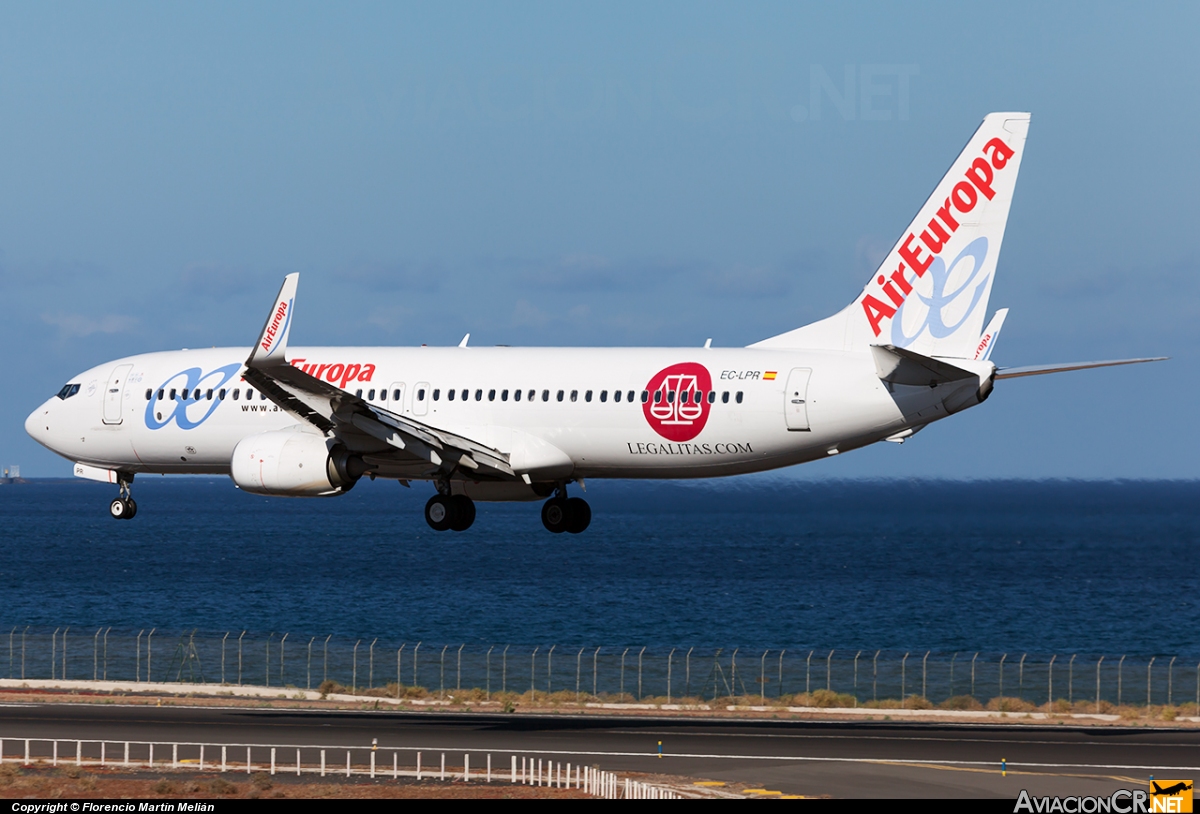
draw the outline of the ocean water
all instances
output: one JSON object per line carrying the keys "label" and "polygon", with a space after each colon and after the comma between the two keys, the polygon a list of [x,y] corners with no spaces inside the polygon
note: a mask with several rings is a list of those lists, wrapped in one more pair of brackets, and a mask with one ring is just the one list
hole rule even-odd
{"label": "ocean water", "polygon": [[550,535],[540,525],[538,504],[480,504],[475,527],[463,534],[431,532],[421,516],[429,488],[405,489],[393,482],[364,482],[343,498],[307,500],[267,498],[240,493],[226,478],[144,479],[134,485],[140,513],[132,522],[111,521],[106,511],[116,488],[76,481],[38,481],[0,488],[0,625],[49,633],[52,628],[138,630],[294,632],[292,641],[318,636],[457,643],[646,646],[987,651],[1195,654],[1199,652],[1200,482],[867,481],[802,483],[763,479],[698,483],[591,482],[592,527],[582,535]]}

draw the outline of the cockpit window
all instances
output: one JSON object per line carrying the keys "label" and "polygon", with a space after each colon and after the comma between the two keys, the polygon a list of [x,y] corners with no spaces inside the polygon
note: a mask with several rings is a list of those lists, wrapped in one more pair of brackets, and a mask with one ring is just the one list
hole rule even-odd
{"label": "cockpit window", "polygon": [[76,383],[68,383],[57,393],[57,397],[64,400],[76,395],[80,390],[80,385]]}

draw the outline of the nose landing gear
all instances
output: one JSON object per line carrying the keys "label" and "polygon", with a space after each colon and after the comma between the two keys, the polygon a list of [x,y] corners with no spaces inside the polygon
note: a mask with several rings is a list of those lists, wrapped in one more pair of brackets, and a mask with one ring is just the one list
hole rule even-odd
{"label": "nose landing gear", "polygon": [[132,477],[120,477],[119,482],[120,495],[110,503],[110,515],[113,519],[122,520],[132,519],[137,514],[137,504],[131,496],[131,489]]}

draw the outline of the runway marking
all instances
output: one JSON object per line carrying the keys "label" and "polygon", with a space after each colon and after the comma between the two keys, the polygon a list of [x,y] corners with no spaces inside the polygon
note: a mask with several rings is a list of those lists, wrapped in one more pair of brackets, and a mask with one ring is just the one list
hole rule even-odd
{"label": "runway marking", "polygon": [[998,738],[957,738],[910,736],[885,736],[837,734],[741,733],[699,732],[681,732],[677,730],[613,730],[605,731],[628,736],[738,738],[771,739],[821,740],[887,741],[945,743],[976,743],[1010,745],[1087,746],[1103,746],[1124,748],[1133,746],[1146,747],[1168,747],[1195,748],[1200,742],[1196,743],[1118,743],[1092,740],[1080,741],[1020,740]]}

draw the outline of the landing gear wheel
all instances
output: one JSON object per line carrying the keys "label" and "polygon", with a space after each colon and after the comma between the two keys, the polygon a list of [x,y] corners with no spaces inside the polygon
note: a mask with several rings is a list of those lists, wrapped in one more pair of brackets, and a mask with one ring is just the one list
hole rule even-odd
{"label": "landing gear wheel", "polygon": [[455,495],[449,498],[451,506],[451,516],[450,529],[456,532],[468,530],[475,520],[476,510],[473,501],[465,495]]}
{"label": "landing gear wheel", "polygon": [[451,498],[440,494],[432,497],[425,506],[425,518],[430,527],[436,531],[444,531],[450,529],[454,514]]}
{"label": "landing gear wheel", "polygon": [[555,497],[547,501],[543,506],[541,514],[543,524],[546,529],[553,533],[561,533],[567,530],[568,514],[567,507],[568,501],[563,498]]}
{"label": "landing gear wheel", "polygon": [[589,526],[591,518],[591,512],[589,504],[583,499],[578,497],[573,497],[565,500],[566,516],[565,530],[573,534],[581,533]]}
{"label": "landing gear wheel", "polygon": [[133,498],[125,498],[128,506],[128,512],[124,519],[132,519],[136,516],[137,510],[137,505]]}
{"label": "landing gear wheel", "polygon": [[130,506],[130,501],[124,498],[116,498],[110,504],[110,515],[115,519],[122,520],[131,518],[137,509]]}

